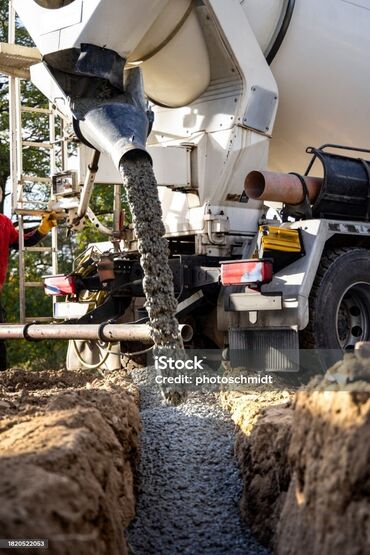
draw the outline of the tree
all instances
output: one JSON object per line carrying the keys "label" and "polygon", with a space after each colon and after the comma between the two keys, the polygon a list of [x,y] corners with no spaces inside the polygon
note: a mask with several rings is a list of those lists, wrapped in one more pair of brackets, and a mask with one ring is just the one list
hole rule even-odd
{"label": "tree", "polygon": [[[8,116],[8,104],[7,95],[8,93],[7,80],[4,76],[0,76],[0,187],[2,191],[2,201],[0,204],[0,211],[3,212],[3,205],[6,182],[9,175],[9,150],[7,144]],[[5,0],[0,0],[0,41],[5,43],[8,29],[8,2]]]}

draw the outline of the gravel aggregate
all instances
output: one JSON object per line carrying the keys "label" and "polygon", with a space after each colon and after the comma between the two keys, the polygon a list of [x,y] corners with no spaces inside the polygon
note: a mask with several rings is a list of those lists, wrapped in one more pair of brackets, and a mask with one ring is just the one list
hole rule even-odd
{"label": "gravel aggregate", "polygon": [[190,393],[185,401],[178,406],[168,406],[163,402],[160,390],[148,384],[151,370],[147,368],[134,371],[133,377],[140,389],[143,431],[141,435],[142,457],[139,472],[139,483],[137,515],[127,534],[131,553],[138,555],[265,555],[271,553],[258,543],[240,518],[239,505],[242,489],[242,483],[233,453],[234,435],[234,425],[229,414],[221,409],[214,394]]}

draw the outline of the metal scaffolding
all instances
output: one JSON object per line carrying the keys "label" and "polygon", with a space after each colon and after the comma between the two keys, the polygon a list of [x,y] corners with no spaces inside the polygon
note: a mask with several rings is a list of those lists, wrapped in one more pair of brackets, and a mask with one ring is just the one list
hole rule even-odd
{"label": "metal scaffolding", "polygon": [[[16,45],[15,40],[16,18],[12,0],[9,0],[9,14],[8,43],[0,45],[0,71],[9,75],[9,113],[11,186],[12,204],[12,213],[18,215],[19,233],[19,290],[20,322],[41,321],[51,320],[51,317],[26,316],[26,289],[30,287],[42,287],[42,282],[34,282],[26,280],[25,256],[27,252],[50,256],[50,267],[53,274],[58,274],[58,258],[57,229],[53,229],[51,235],[51,246],[47,247],[43,246],[25,247],[24,241],[25,227],[25,217],[30,216],[39,217],[47,208],[47,202],[34,201],[27,193],[27,189],[45,185],[49,187],[49,200],[53,200],[52,183],[52,176],[56,170],[56,162],[57,154],[61,161],[59,169],[63,170],[66,157],[66,144],[64,138],[64,120],[56,111],[54,106],[50,103],[48,108],[36,108],[23,105],[21,94],[21,79],[30,77],[30,66],[41,59],[39,51],[35,48]],[[36,170],[34,175],[25,175],[23,165],[24,148],[34,148],[46,150],[49,157],[49,177],[39,177]],[[45,126],[48,126],[48,142],[24,140],[23,135],[22,115],[33,113],[45,120]],[[56,140],[56,128],[59,125],[61,139]]]}

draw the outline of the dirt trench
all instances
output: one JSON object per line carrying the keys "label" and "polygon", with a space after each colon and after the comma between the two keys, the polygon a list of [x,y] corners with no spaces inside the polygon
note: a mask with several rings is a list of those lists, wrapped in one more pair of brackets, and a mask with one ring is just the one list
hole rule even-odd
{"label": "dirt trench", "polygon": [[[135,514],[134,473],[138,460],[138,439],[140,428],[137,389],[119,373],[114,373],[105,378],[91,372],[29,372],[22,370],[12,370],[0,374],[0,499],[0,529],[2,538],[28,539],[43,538],[49,540],[49,549],[16,550],[22,554],[51,553],[55,555],[120,555],[128,553],[124,531]],[[1,551],[14,553],[14,549]]]}
{"label": "dirt trench", "polygon": [[[180,407],[169,407],[162,403],[158,390],[153,389],[147,370],[136,371],[129,380],[119,371],[104,378],[91,372],[31,372],[15,370],[0,374],[0,529],[2,538],[46,538],[52,555],[111,555],[133,553],[137,555],[216,555],[266,555],[272,551],[278,555],[368,555],[370,543],[370,405],[370,357],[356,353],[345,357],[325,379],[317,378],[297,393],[286,390],[250,391],[246,394],[231,392],[222,395],[223,412],[215,395],[192,394]],[[235,438],[230,413],[238,428],[234,450],[243,479],[233,459],[232,446]],[[330,380],[338,375],[354,382],[340,386]],[[138,411],[139,389],[141,398],[142,434]],[[19,553],[46,553],[42,550],[23,550]],[[139,438],[142,445],[142,458],[139,466]],[[239,519],[238,502],[246,527]]]}
{"label": "dirt trench", "polygon": [[229,413],[221,408],[218,395],[211,392],[190,391],[185,400],[177,406],[169,406],[164,403],[159,388],[152,384],[153,369],[148,368],[134,372],[133,378],[140,388],[141,400],[142,436],[142,458],[138,475],[137,515],[128,531],[128,538],[133,553],[137,555],[269,555],[270,551],[260,544],[240,518],[239,504],[242,488],[241,478],[233,450],[235,428]]}
{"label": "dirt trench", "polygon": [[[233,451],[234,427],[229,413],[222,410],[215,394],[194,394],[178,407],[169,407],[162,399],[160,390],[152,384],[150,369],[139,369],[126,379],[121,372],[111,373],[105,378],[91,372],[31,372],[15,370],[0,374],[0,523],[1,537],[19,539],[49,539],[49,553],[57,555],[124,555],[128,553],[138,555],[268,555],[269,551],[259,544],[241,520],[238,507],[242,484]],[[20,553],[46,553],[41,549],[21,549]],[[138,407],[139,391],[143,429],[141,433]],[[141,460],[139,464],[139,438],[141,446]]]}
{"label": "dirt trench", "polygon": [[[282,391],[269,399],[256,398],[248,401],[248,396],[227,395],[223,402],[229,405],[239,426],[236,443],[236,452],[243,476],[244,486],[241,504],[242,515],[254,533],[264,545],[270,546],[277,555],[367,555],[370,551],[370,383],[370,358],[357,353],[345,355],[344,360],[333,367],[325,378],[315,378],[303,389],[294,395]],[[332,382],[333,376],[342,378],[342,385]],[[353,383],[344,383],[349,377]]]}
{"label": "dirt trench", "polygon": [[223,405],[231,412],[239,430],[236,435],[235,452],[243,479],[243,491],[240,503],[241,514],[245,521],[250,525],[253,532],[264,545],[273,547],[273,539],[290,480],[290,470],[287,461],[287,451],[290,439],[292,426],[292,403],[295,395],[287,390],[273,391],[257,391],[244,394],[231,392],[223,395]]}

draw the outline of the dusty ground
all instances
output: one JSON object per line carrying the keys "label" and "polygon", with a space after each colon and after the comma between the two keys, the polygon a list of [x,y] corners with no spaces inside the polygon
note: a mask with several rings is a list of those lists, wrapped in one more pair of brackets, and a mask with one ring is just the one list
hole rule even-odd
{"label": "dusty ground", "polygon": [[[138,458],[139,419],[137,390],[117,372],[104,379],[90,371],[84,373],[58,372],[32,372],[15,370],[0,374],[0,529],[2,538],[45,538],[49,540],[49,552],[55,555],[106,555],[126,554],[127,547],[123,532],[134,516],[135,503],[133,487],[133,474]],[[18,550],[22,553],[45,553],[46,550]]]}
{"label": "dusty ground", "polygon": [[362,382],[341,386],[329,386],[312,382],[308,391],[299,392],[295,404],[291,439],[288,452],[288,458],[292,477],[279,521],[275,538],[276,552],[280,555],[296,555],[303,544],[310,555],[367,555],[370,551],[370,385]]}
{"label": "dusty ground", "polygon": [[[359,353],[348,355],[327,374],[327,379],[318,378],[311,381],[308,387],[292,396],[287,391],[255,395],[224,395],[224,402],[233,412],[235,421],[240,427],[236,443],[236,451],[244,479],[244,490],[241,505],[242,513],[256,535],[262,542],[273,547],[277,555],[343,555],[364,555],[370,553],[370,385],[367,380],[370,376],[370,350],[364,357]],[[334,377],[340,381],[341,385],[331,383]]]}

